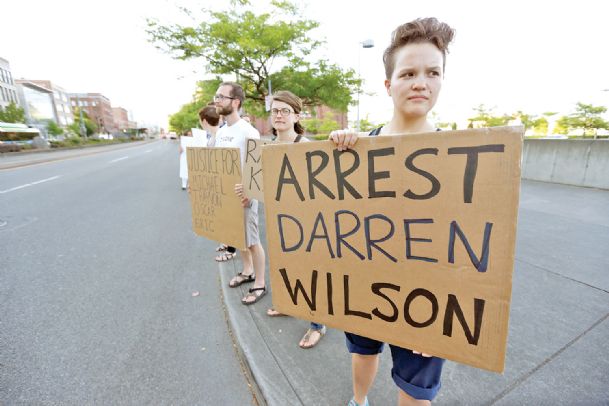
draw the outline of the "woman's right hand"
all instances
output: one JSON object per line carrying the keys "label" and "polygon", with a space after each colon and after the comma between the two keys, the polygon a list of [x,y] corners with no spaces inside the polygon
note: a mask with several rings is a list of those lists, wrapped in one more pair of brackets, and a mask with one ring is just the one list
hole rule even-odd
{"label": "woman's right hand", "polygon": [[358,133],[352,129],[346,129],[342,130],[337,130],[330,132],[329,139],[333,141],[336,145],[339,151],[343,151],[354,147],[359,137]]}

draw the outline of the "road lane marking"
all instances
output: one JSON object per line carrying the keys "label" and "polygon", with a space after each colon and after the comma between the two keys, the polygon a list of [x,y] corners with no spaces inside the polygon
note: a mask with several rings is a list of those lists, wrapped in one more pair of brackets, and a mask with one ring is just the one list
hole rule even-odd
{"label": "road lane marking", "polygon": [[21,189],[39,184],[57,179],[61,177],[61,175],[59,175],[53,177],[33,182],[18,186],[10,189],[4,190],[0,190],[0,194],[2,194],[14,191]]}
{"label": "road lane marking", "polygon": [[150,150],[147,150],[143,153],[149,153],[153,151],[151,148]]}
{"label": "road lane marking", "polygon": [[110,163],[113,163],[124,160],[129,158],[129,156],[123,156],[125,157],[118,158],[114,160],[110,161]]}

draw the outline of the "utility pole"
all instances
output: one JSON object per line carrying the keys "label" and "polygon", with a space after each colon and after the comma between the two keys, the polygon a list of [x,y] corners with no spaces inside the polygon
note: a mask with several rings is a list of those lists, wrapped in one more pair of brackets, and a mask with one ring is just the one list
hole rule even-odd
{"label": "utility pole", "polygon": [[[362,47],[358,47],[358,76],[361,80],[360,74],[361,68],[361,48],[374,48],[374,41],[370,39],[361,42],[358,44]],[[356,127],[356,131],[359,132],[360,130],[360,104],[361,82],[358,87],[357,100],[357,112]]]}
{"label": "utility pole", "polygon": [[84,123],[83,114],[82,108],[80,100],[80,96],[81,95],[77,94],[77,102],[79,110],[80,120],[80,131],[81,137],[83,137],[86,141],[87,139],[86,128]]}

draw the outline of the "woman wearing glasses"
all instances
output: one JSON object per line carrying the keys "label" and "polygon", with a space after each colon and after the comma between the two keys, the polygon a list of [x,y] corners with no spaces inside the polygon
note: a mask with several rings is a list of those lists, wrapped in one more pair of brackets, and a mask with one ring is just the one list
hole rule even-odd
{"label": "woman wearing glasses", "polygon": [[[272,132],[276,137],[273,142],[284,143],[308,142],[309,140],[303,136],[305,131],[300,122],[300,114],[303,108],[303,104],[300,98],[288,91],[278,91],[272,95],[271,110],[271,123],[273,128]],[[311,322],[310,327],[300,341],[299,346],[304,349],[312,348],[317,344],[326,332],[326,327],[321,324]],[[272,308],[267,310],[267,315],[271,317],[277,317],[285,315]],[[241,189],[241,197],[246,202]]]}

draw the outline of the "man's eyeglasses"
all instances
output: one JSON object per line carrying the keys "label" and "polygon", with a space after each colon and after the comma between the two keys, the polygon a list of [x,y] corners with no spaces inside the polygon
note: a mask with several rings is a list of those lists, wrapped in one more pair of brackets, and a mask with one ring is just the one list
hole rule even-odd
{"label": "man's eyeglasses", "polygon": [[271,109],[271,115],[276,116],[280,113],[281,113],[281,115],[285,117],[292,113],[292,110],[291,110],[287,108],[278,109],[275,108]]}
{"label": "man's eyeglasses", "polygon": [[233,97],[227,96],[221,94],[217,94],[213,96],[214,101],[225,101],[223,100],[228,99],[233,100],[237,98]]}

